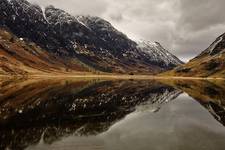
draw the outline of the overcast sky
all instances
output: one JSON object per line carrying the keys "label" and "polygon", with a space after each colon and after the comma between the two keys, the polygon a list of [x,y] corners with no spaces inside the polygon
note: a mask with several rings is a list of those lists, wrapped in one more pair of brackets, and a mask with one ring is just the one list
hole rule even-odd
{"label": "overcast sky", "polygon": [[149,41],[156,41],[161,43],[164,47],[184,61],[194,57],[209,46],[218,36],[225,32],[225,14],[224,12],[225,0],[28,0],[28,1],[45,6],[52,4],[56,7],[63,9],[74,15],[90,15],[102,17],[112,23],[116,28],[124,33],[132,39],[137,41],[141,39]]}

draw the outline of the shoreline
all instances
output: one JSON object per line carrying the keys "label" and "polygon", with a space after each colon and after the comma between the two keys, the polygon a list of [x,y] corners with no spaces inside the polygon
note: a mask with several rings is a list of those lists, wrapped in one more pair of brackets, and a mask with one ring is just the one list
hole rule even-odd
{"label": "shoreline", "polygon": [[84,75],[78,74],[80,75],[36,75],[18,76],[0,75],[0,78],[18,78],[37,79],[44,78],[42,79],[53,78],[85,78],[102,79],[135,79],[139,80],[150,79],[154,80],[158,79],[159,80],[163,80],[161,79],[167,80],[171,79],[176,80],[180,79],[183,80],[225,80],[225,78],[213,77],[184,77],[170,76],[166,76],[142,75],[133,75],[115,74],[102,75],[88,74]]}

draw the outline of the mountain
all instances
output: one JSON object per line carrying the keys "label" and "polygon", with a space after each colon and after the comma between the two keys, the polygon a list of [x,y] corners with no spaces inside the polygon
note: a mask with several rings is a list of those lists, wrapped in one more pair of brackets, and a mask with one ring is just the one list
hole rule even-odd
{"label": "mountain", "polygon": [[50,74],[67,74],[72,73],[77,74],[85,72],[90,72],[90,68],[84,64],[83,64],[78,60],[74,58],[66,57],[63,58],[47,52],[47,51],[43,49],[39,46],[32,42],[29,42],[22,38],[19,38],[14,35],[10,32],[4,29],[0,29],[0,75],[25,75]]}
{"label": "mountain", "polygon": [[142,41],[138,43],[138,47],[142,54],[144,54],[144,56],[154,64],[159,65],[162,67],[169,68],[173,68],[179,65],[183,64],[183,62],[164,48],[163,47],[160,43],[156,42]]}
{"label": "mountain", "polygon": [[163,74],[163,75],[172,76],[179,76],[198,77],[214,77],[218,78],[225,77],[225,34],[223,34],[217,38],[210,46],[199,55],[186,64],[178,67],[171,71],[164,73]]}
{"label": "mountain", "polygon": [[[144,48],[113,27],[110,23],[105,20],[98,17],[86,16],[74,16],[60,9],[58,9],[53,6],[49,6],[44,9],[37,5],[32,4],[25,0],[1,0],[0,5],[0,26],[8,30],[17,37],[25,39],[27,41],[34,43],[50,55],[54,55],[54,56],[64,60],[69,58],[70,59],[78,61],[78,64],[83,64],[89,68],[89,70],[95,70],[103,72],[116,73],[136,73],[155,74],[172,68],[182,63],[170,53],[167,57],[168,52],[160,46],[153,47],[151,46],[146,46]],[[83,70],[87,70],[84,67]]]}

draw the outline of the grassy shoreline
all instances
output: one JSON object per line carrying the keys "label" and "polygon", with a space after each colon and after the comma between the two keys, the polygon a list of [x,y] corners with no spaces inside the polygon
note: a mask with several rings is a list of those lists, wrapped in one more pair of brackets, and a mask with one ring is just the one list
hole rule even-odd
{"label": "grassy shoreline", "polygon": [[49,75],[43,74],[45,75],[35,75],[19,76],[1,75],[0,74],[0,78],[25,78],[30,79],[38,78],[36,79],[44,78],[42,79],[49,78],[93,78],[110,79],[163,79],[167,80],[171,79],[176,80],[174,79],[191,80],[225,80],[225,78],[209,77],[185,77],[169,76],[145,75],[133,75],[115,74],[97,74],[99,75],[93,74],[87,74],[69,75],[55,75],[47,74]]}

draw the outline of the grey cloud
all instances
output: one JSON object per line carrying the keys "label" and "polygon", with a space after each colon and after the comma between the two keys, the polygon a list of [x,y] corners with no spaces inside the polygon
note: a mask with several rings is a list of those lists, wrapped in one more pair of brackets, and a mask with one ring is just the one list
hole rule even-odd
{"label": "grey cloud", "polygon": [[118,14],[114,14],[110,15],[110,18],[115,21],[118,22],[124,21],[122,20],[124,19],[122,15],[123,14],[116,13]]}
{"label": "grey cloud", "polygon": [[217,37],[225,31],[225,14],[223,13],[225,4],[225,0],[151,0],[28,0],[30,1],[45,6],[51,4],[63,9],[74,15],[92,15],[102,17],[110,22],[118,29],[126,34],[134,40],[142,39],[152,41],[158,41],[166,48],[183,60],[187,60],[194,57],[209,46],[215,39]]}
{"label": "grey cloud", "polygon": [[72,14],[77,15],[89,15],[100,16],[106,11],[108,4],[109,3],[105,0],[69,0],[27,0],[33,3],[34,3],[38,4],[44,7],[48,6],[49,5],[53,5],[58,8],[60,8]]}
{"label": "grey cloud", "polygon": [[225,1],[223,0],[181,0],[181,6],[180,10],[181,14],[180,17],[179,24],[178,24],[180,28],[182,27],[186,27],[190,30],[198,31],[199,30],[204,30],[213,26],[217,24],[224,24],[225,22],[225,15],[223,14],[225,3]]}

